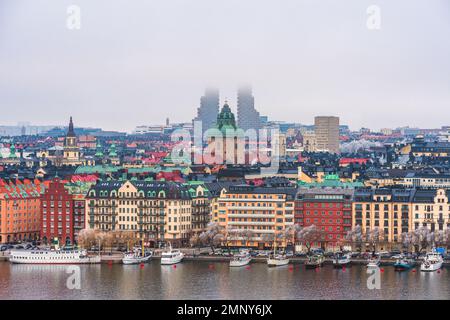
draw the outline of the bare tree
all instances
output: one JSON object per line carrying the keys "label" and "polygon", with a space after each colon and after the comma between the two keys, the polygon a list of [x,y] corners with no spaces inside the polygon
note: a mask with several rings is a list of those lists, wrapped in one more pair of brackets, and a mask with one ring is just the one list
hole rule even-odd
{"label": "bare tree", "polygon": [[357,251],[361,252],[362,250],[363,238],[362,229],[360,225],[356,225],[353,229],[347,232],[345,239],[348,243],[349,242],[357,248]]}
{"label": "bare tree", "polygon": [[446,241],[446,235],[444,231],[442,230],[440,230],[434,233],[434,244],[439,247],[445,245]]}
{"label": "bare tree", "polygon": [[83,229],[79,232],[78,241],[80,247],[87,249],[91,248],[94,244],[95,246],[95,231],[91,229]]}
{"label": "bare tree", "polygon": [[375,227],[372,229],[367,231],[366,234],[366,243],[367,241],[370,245],[372,249],[372,251],[375,251],[376,249],[377,244],[379,243],[382,238],[382,232],[379,227]]}
{"label": "bare tree", "polygon": [[206,230],[199,235],[199,239],[201,243],[201,244],[210,246],[213,251],[215,247],[221,245],[221,243],[225,240],[224,231],[223,227],[218,224],[219,223],[214,222],[210,222],[207,226]]}
{"label": "bare tree", "polygon": [[244,239],[246,247],[248,247],[248,242],[253,238],[254,234],[253,230],[247,229],[245,229],[241,231],[241,237]]}
{"label": "bare tree", "polygon": [[412,241],[411,241],[414,247],[416,252],[419,253],[427,249],[430,244],[430,239],[431,241],[433,236],[434,238],[434,233],[432,236],[429,229],[423,226],[422,226],[417,229],[411,232],[411,237]]}
{"label": "bare tree", "polygon": [[314,224],[307,227],[304,227],[300,229],[297,233],[297,237],[298,241],[304,243],[307,248],[308,255],[310,253],[311,247],[314,242],[321,242],[322,238],[322,231]]}
{"label": "bare tree", "polygon": [[401,238],[402,246],[404,250],[409,251],[410,247],[413,243],[413,237],[410,232],[409,234],[405,232],[401,234]]}
{"label": "bare tree", "polygon": [[450,247],[450,227],[448,227],[445,233],[445,244],[448,250]]}
{"label": "bare tree", "polygon": [[271,248],[273,245],[274,239],[274,237],[275,239],[274,234],[270,233],[266,233],[261,236],[262,240],[264,243],[265,246],[265,243],[270,243]]}
{"label": "bare tree", "polygon": [[201,243],[200,238],[198,233],[196,233],[189,239],[191,247],[196,247],[201,245]]}

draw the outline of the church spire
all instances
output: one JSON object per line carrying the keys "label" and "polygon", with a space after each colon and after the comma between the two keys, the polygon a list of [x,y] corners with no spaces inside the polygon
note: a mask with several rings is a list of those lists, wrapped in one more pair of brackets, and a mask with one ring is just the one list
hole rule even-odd
{"label": "church spire", "polygon": [[69,129],[67,135],[68,136],[73,137],[75,136],[74,127],[72,117],[71,115],[69,125]]}

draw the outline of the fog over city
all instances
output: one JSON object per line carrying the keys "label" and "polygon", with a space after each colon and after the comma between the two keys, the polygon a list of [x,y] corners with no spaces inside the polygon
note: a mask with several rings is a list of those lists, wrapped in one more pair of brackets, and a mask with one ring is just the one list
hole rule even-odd
{"label": "fog over city", "polygon": [[[312,124],[316,115],[340,116],[340,124],[347,124],[353,129],[368,127],[372,129],[393,128],[406,125],[427,128],[449,125],[450,87],[450,2],[446,0],[349,0],[344,2],[329,0],[231,0],[223,1],[201,0],[130,1],[122,0],[1,0],[0,5],[0,125],[14,125],[21,121],[45,125],[51,124],[66,125],[71,114],[77,126],[101,127],[107,130],[131,131],[138,125],[164,123],[167,116],[173,122],[188,122],[194,118],[206,86],[214,86],[220,88],[221,104],[227,99],[235,112],[237,87],[242,84],[252,84],[256,110],[270,119]],[[72,30],[67,27],[67,7],[74,4],[81,9],[81,28]],[[379,29],[368,28],[368,9],[373,4],[380,9]]]}

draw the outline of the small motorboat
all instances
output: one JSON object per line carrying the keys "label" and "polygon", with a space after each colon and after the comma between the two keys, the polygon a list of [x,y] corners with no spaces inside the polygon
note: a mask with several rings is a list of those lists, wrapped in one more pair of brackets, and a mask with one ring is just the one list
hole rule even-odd
{"label": "small motorboat", "polygon": [[414,259],[411,259],[404,256],[401,256],[399,259],[398,258],[394,264],[394,269],[397,271],[403,271],[408,270],[414,267],[415,263]]}
{"label": "small motorboat", "polygon": [[421,271],[435,271],[439,270],[442,266],[443,262],[443,259],[441,255],[433,249],[432,252],[427,253],[421,265]]}
{"label": "small motorboat", "polygon": [[271,254],[267,260],[268,267],[273,267],[284,266],[289,264],[289,258],[287,258],[285,254]]}
{"label": "small motorboat", "polygon": [[333,260],[333,264],[334,268],[340,268],[351,265],[351,257],[350,253],[345,253],[345,254],[341,252],[338,252],[334,255]]}
{"label": "small motorboat", "polygon": [[179,250],[173,250],[171,244],[169,244],[169,249],[163,252],[161,256],[161,265],[171,265],[179,263],[183,260],[184,256],[184,254]]}
{"label": "small motorboat", "polygon": [[316,255],[309,256],[307,261],[305,263],[306,268],[309,269],[315,269],[323,266],[323,263],[325,259],[323,255],[319,254],[314,254]]}
{"label": "small motorboat", "polygon": [[125,253],[123,259],[122,258],[122,263],[127,265],[132,264],[137,264],[144,263],[148,262],[151,258],[153,254],[151,251],[144,251],[143,255],[140,250],[138,250],[133,252]]}
{"label": "small motorboat", "polygon": [[239,267],[248,265],[251,262],[252,258],[248,250],[244,250],[239,253],[240,254],[235,255],[231,261],[230,262],[230,267]]}

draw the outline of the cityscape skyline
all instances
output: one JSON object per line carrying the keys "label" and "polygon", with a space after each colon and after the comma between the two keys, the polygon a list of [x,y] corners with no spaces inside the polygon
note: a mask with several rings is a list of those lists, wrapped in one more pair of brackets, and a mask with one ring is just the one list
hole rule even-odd
{"label": "cityscape skyline", "polygon": [[344,6],[330,0],[313,5],[308,1],[285,1],[282,5],[269,1],[230,2],[213,4],[203,0],[188,4],[182,1],[150,3],[140,0],[123,7],[118,1],[76,1],[81,10],[81,30],[69,30],[66,26],[68,0],[56,4],[47,0],[29,2],[22,1],[2,1],[0,11],[8,14],[2,15],[0,45],[0,106],[3,111],[1,124],[14,124],[22,119],[17,116],[16,109],[34,123],[64,123],[71,113],[81,126],[90,126],[131,131],[136,125],[148,123],[163,123],[167,116],[174,122],[188,121],[194,117],[199,97],[206,86],[221,87],[221,103],[228,98],[231,109],[236,110],[235,88],[242,82],[252,84],[256,110],[272,119],[312,123],[315,115],[335,115],[353,128],[364,127],[378,128],[408,125],[414,127],[439,127],[449,104],[450,64],[450,44],[441,40],[450,37],[449,1],[377,1],[381,14],[381,29],[371,31],[367,26],[369,1],[350,1]]}

